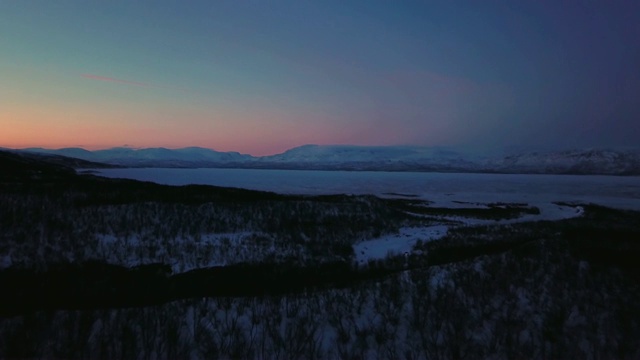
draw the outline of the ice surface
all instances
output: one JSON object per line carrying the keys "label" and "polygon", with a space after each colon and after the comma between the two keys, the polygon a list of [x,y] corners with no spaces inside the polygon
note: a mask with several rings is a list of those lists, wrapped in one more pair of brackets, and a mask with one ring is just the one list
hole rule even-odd
{"label": "ice surface", "polygon": [[595,203],[606,206],[640,210],[640,177],[632,176],[627,177],[584,175],[537,175],[400,172],[340,171],[238,169],[185,169],[132,168],[128,169],[96,169],[97,174],[113,178],[127,178],[173,185],[201,184],[269,191],[290,194],[372,194],[382,196],[399,196],[394,194],[408,195],[435,202],[432,206],[465,207],[470,205],[461,203],[519,202],[533,205],[559,202]]}

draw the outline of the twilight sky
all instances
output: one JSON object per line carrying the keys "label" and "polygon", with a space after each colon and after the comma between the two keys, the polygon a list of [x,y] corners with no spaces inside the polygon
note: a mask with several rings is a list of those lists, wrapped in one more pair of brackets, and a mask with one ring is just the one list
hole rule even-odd
{"label": "twilight sky", "polygon": [[126,145],[137,147],[174,147],[197,146],[262,155],[275,153],[303,144],[419,145],[488,148],[515,146],[549,148],[638,146],[640,142],[640,0],[417,1],[271,0],[134,1],[0,0],[0,147],[57,147],[80,146],[91,149]]}

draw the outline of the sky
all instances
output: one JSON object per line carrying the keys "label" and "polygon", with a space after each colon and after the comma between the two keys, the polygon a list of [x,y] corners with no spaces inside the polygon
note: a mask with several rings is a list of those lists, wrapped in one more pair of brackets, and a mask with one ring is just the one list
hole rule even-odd
{"label": "sky", "polygon": [[175,148],[195,146],[260,155],[272,154],[305,144],[404,145],[463,147],[478,149],[528,147],[539,149],[589,147],[635,147],[640,143],[640,0],[402,1],[343,1],[144,0],[138,1],[0,0],[0,147],[80,147],[98,149],[118,146]]}

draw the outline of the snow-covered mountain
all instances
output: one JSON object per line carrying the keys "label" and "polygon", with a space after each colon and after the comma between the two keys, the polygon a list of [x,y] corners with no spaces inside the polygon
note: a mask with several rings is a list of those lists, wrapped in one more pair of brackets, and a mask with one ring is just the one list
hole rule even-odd
{"label": "snow-covered mountain", "polygon": [[310,145],[303,145],[276,155],[257,157],[236,152],[219,152],[214,150],[196,147],[177,149],[158,148],[136,149],[124,147],[93,151],[89,151],[79,148],[68,148],[53,150],[38,148],[23,149],[25,151],[61,155],[91,161],[123,166],[142,167],[214,167],[344,170],[407,171],[528,173],[575,174],[640,175],[640,150],[607,150],[597,149],[544,152],[525,152],[506,156],[492,157],[482,157],[443,147],[395,146]]}
{"label": "snow-covered mountain", "polygon": [[527,152],[505,156],[482,157],[442,147],[394,146],[328,146],[306,145],[291,149],[281,154],[259,158],[260,163],[274,167],[315,168],[329,169],[396,170],[483,172],[516,173],[583,174],[604,174],[617,175],[640,174],[640,150],[611,150],[595,149],[546,152]]}
{"label": "snow-covered mountain", "polygon": [[464,155],[459,152],[445,148],[439,147],[395,146],[362,146],[340,145],[305,145],[288,150],[281,154],[263,157],[258,160],[263,166],[305,168],[342,169],[357,170],[443,170],[471,170],[476,169],[476,165],[469,155]]}
{"label": "snow-covered mountain", "polygon": [[640,175],[640,150],[606,150],[588,149],[586,150],[574,150],[551,152],[533,152],[507,156],[501,159],[493,159],[485,163],[486,167],[500,172],[523,173],[582,174],[636,175]]}
{"label": "snow-covered mountain", "polygon": [[409,146],[361,146],[339,145],[305,145],[288,150],[281,154],[262,157],[260,161],[281,162],[301,162],[324,163],[367,162],[423,161],[428,159],[441,160],[461,158],[460,154],[454,151],[441,148]]}
{"label": "snow-covered mountain", "polygon": [[244,162],[256,159],[250,155],[242,154],[235,152],[221,152],[210,149],[195,147],[190,147],[178,149],[156,148],[149,148],[137,149],[125,147],[118,147],[109,149],[93,151],[89,151],[79,148],[66,148],[54,150],[38,148],[34,148],[24,149],[25,151],[60,155],[115,165],[147,167],[203,167]]}

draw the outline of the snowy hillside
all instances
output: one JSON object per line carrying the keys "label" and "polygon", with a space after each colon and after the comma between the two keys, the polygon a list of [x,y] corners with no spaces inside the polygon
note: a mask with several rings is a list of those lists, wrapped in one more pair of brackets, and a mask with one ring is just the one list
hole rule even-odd
{"label": "snowy hillside", "polygon": [[400,146],[379,147],[359,146],[329,146],[305,145],[287,151],[281,154],[259,158],[260,162],[275,167],[323,169],[411,171],[476,172],[570,174],[636,175],[640,175],[640,150],[621,150],[599,149],[573,150],[549,152],[530,152],[490,158],[486,158],[445,148],[435,147]]}
{"label": "snowy hillside", "polygon": [[460,159],[463,156],[457,152],[441,148],[409,146],[365,146],[331,145],[324,146],[316,145],[305,145],[288,150],[281,154],[270,156],[262,157],[261,161],[286,162],[331,163],[358,162],[378,162],[382,163],[389,162],[407,161],[422,162],[430,160],[440,162]]}
{"label": "snowy hillside", "polygon": [[475,164],[469,160],[469,156],[465,156],[455,151],[438,147],[399,146],[360,146],[338,145],[307,145],[295,148],[280,154],[260,158],[260,163],[274,167],[304,168],[319,169],[376,170],[396,170],[407,171],[411,170],[424,171],[461,171],[476,170]]}
{"label": "snowy hillside", "polygon": [[575,150],[551,152],[528,152],[499,157],[487,158],[442,147],[392,146],[314,145],[303,145],[275,155],[259,157],[233,152],[221,152],[209,149],[194,147],[176,149],[158,148],[136,149],[124,147],[93,151],[76,148],[68,148],[53,150],[38,148],[25,149],[25,151],[60,155],[110,164],[137,167],[224,167],[247,168],[284,169],[404,171],[519,173],[576,174],[635,175],[640,175],[640,150]]}
{"label": "snowy hillside", "polygon": [[119,147],[109,149],[93,151],[89,151],[78,148],[66,148],[55,150],[51,150],[39,148],[33,148],[25,149],[26,151],[47,153],[79,158],[85,160],[101,162],[118,165],[131,166],[164,167],[183,167],[210,166],[218,164],[224,164],[248,161],[255,159],[252,156],[235,152],[221,152],[209,149],[197,147],[191,147],[178,149],[154,148],[135,149],[126,147]]}
{"label": "snowy hillside", "polygon": [[487,167],[500,172],[529,173],[559,173],[582,174],[599,174],[622,175],[640,174],[640,151],[635,150],[576,150],[542,153],[535,152],[509,156],[502,159],[487,161]]}

